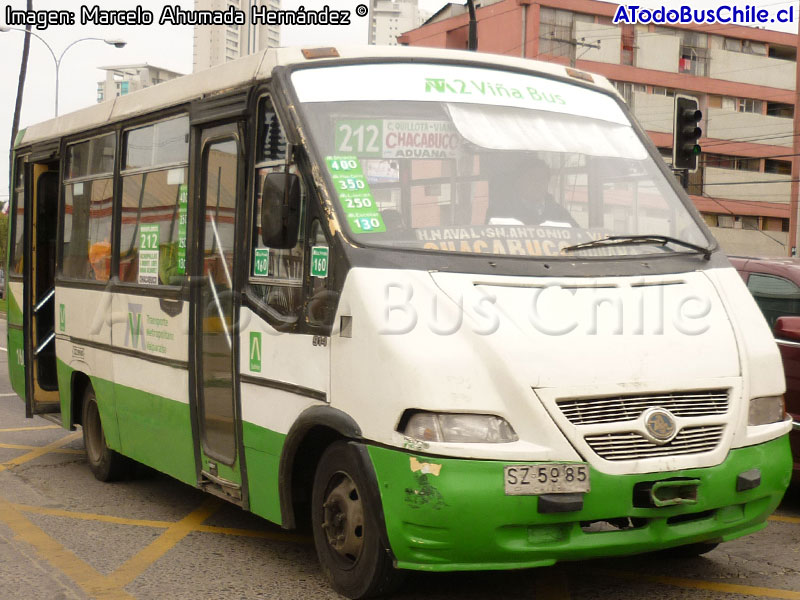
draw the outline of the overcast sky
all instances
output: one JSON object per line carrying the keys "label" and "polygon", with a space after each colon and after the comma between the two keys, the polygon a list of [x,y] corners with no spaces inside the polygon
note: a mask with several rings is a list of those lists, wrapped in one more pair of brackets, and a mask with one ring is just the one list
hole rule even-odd
{"label": "overcast sky", "polygon": [[[34,30],[51,46],[57,58],[72,41],[87,37],[124,39],[128,44],[124,49],[116,49],[99,41],[83,41],[70,48],[64,56],[60,71],[59,113],[63,114],[96,103],[97,82],[105,78],[100,66],[145,63],[189,74],[192,68],[193,30],[191,26],[123,26],[109,27],[76,25],[72,26],[53,26],[44,31]],[[24,33],[12,31],[0,34],[0,77],[4,84],[0,100],[0,201],[5,201],[8,193],[8,151],[23,39]],[[34,38],[31,45],[21,122],[22,127],[51,118],[54,114],[55,67],[53,57],[42,42]],[[283,45],[366,43],[366,19],[353,16],[353,27],[295,27],[283,32]],[[100,4],[101,8],[132,9],[138,5],[153,12],[157,18],[165,4],[178,5],[185,9],[193,8],[194,0],[92,0],[88,5]],[[680,3],[695,7],[728,4],[769,6],[773,10],[791,4],[790,0],[700,0],[686,0]],[[327,4],[333,8],[353,9],[364,0],[283,0],[283,7],[289,10],[301,5],[311,8]],[[79,0],[34,0],[34,9],[66,9],[78,13],[83,2]],[[26,0],[0,0],[0,23],[5,24],[5,6],[24,11]],[[446,3],[441,0],[419,0],[420,7],[432,14]],[[644,6],[665,4],[669,6],[677,4],[671,0],[643,0],[629,3]],[[788,26],[789,31],[796,31],[796,24]]]}

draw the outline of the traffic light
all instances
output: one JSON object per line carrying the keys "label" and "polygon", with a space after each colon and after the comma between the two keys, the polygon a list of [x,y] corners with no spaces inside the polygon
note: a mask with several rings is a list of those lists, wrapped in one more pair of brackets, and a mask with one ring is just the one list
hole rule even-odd
{"label": "traffic light", "polygon": [[673,142],[673,169],[685,169],[692,172],[697,171],[697,162],[701,149],[698,143],[702,131],[698,125],[702,117],[702,112],[698,109],[699,105],[697,98],[687,96],[675,95]]}

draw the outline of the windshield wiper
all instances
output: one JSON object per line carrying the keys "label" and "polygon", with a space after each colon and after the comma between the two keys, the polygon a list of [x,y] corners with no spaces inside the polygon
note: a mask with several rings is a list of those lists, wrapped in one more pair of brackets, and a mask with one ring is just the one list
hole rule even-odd
{"label": "windshield wiper", "polygon": [[706,260],[709,260],[711,255],[711,248],[702,246],[673,237],[657,234],[649,234],[645,235],[610,236],[600,239],[569,246],[562,249],[562,252],[567,252],[605,246],[644,245],[652,244],[664,246],[668,244],[673,244],[685,247],[703,255]]}

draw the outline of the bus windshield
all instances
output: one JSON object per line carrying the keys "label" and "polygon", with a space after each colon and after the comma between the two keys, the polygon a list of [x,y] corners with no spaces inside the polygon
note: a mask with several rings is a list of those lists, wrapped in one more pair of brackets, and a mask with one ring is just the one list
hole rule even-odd
{"label": "bus windshield", "polygon": [[[563,256],[575,257],[690,252],[691,245],[709,247],[708,239],[655,163],[614,98],[587,88],[524,74],[448,65],[387,64],[347,66],[300,70],[292,76],[312,142],[333,184],[336,208],[358,244],[493,255]],[[576,245],[614,236],[638,236],[637,243]],[[374,86],[379,69],[381,86]],[[685,244],[664,242],[671,238]]]}

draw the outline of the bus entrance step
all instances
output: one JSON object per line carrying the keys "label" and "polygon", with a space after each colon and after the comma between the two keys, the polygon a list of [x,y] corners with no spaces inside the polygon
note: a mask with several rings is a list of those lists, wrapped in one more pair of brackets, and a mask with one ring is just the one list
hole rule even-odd
{"label": "bus entrance step", "polygon": [[52,422],[60,426],[62,425],[62,418],[60,412],[53,412],[40,414],[38,416],[42,418]]}

